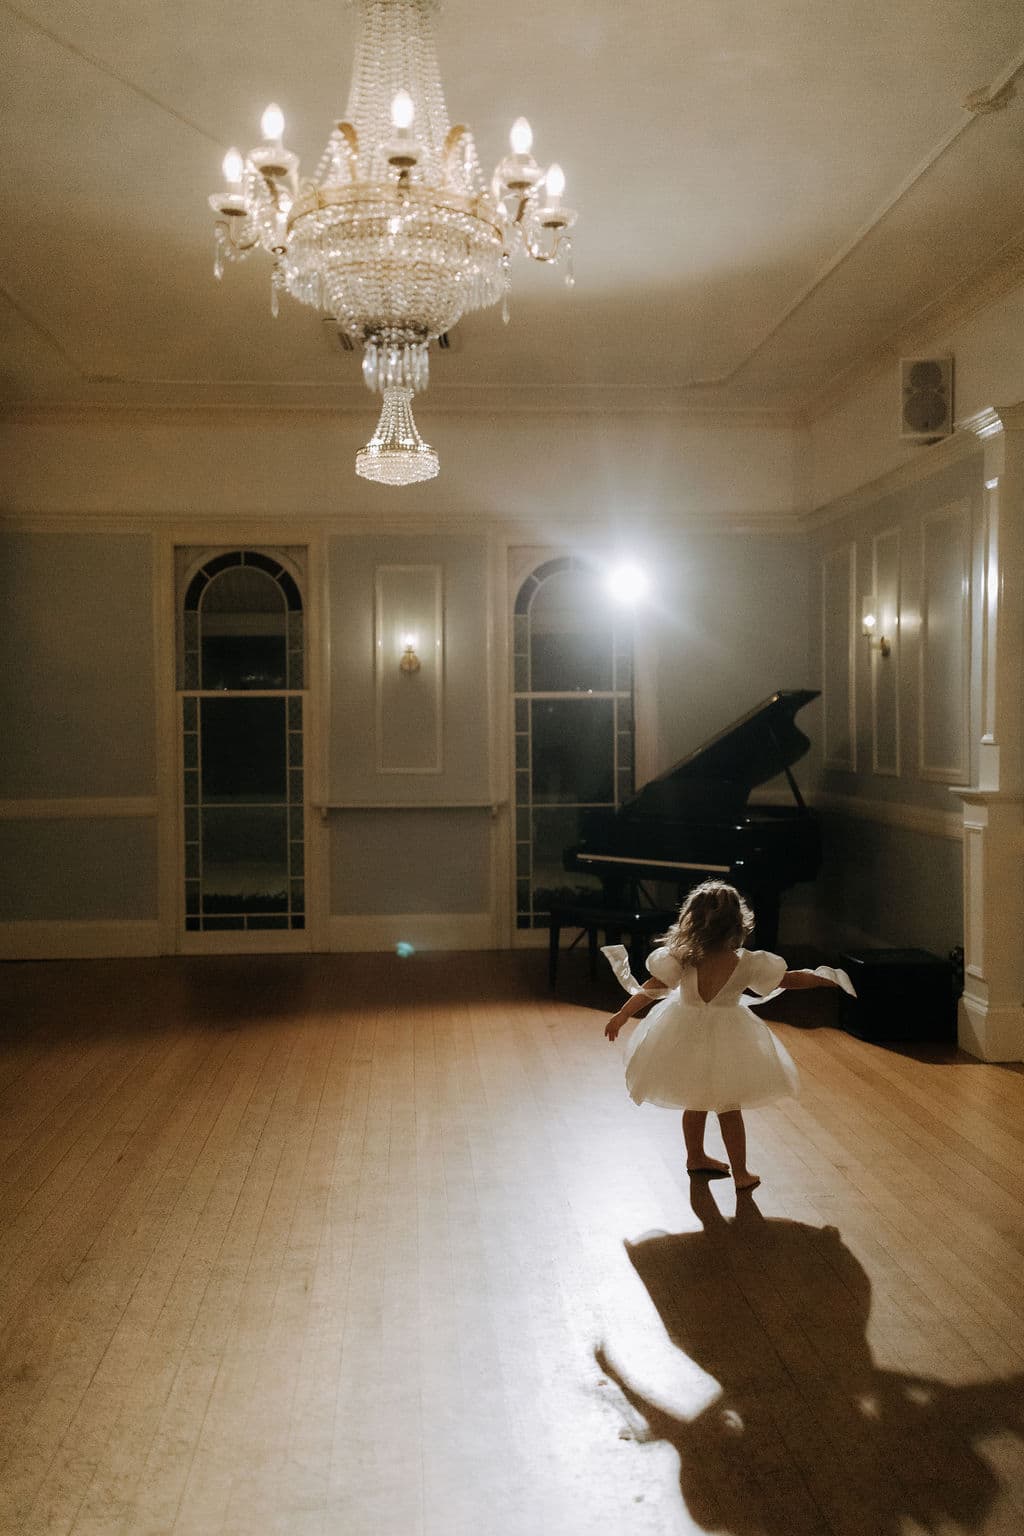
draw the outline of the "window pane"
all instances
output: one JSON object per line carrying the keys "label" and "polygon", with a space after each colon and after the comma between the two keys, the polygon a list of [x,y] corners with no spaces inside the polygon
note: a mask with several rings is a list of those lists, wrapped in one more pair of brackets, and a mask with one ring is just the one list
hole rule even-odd
{"label": "window pane", "polygon": [[601,889],[597,877],[577,871],[566,872],[563,863],[565,850],[579,842],[582,813],[576,810],[560,808],[535,812],[533,816],[533,906],[535,911],[546,912],[553,902],[575,903],[584,894]]}
{"label": "window pane", "polygon": [[531,661],[530,687],[532,691],[610,690],[613,685],[612,654],[613,627],[608,615],[608,599],[594,579],[585,573],[567,572],[547,579],[538,590],[530,611]]}
{"label": "window pane", "polygon": [[613,725],[613,700],[581,699],[533,701],[532,707],[532,783],[534,803],[577,803],[612,802],[614,798]]}
{"label": "window pane", "polygon": [[279,688],[286,684],[286,613],[284,597],[275,579],[255,567],[234,565],[213,579],[203,597],[201,613],[202,686],[207,689]]}
{"label": "window pane", "polygon": [[288,863],[287,858],[287,817],[284,809],[258,809],[223,807],[203,811],[203,844],[202,909],[204,913],[274,912],[287,910]]}
{"label": "window pane", "polygon": [[286,772],[286,701],[282,699],[234,699],[201,699],[202,796],[204,804],[237,802],[262,803],[285,800]]}

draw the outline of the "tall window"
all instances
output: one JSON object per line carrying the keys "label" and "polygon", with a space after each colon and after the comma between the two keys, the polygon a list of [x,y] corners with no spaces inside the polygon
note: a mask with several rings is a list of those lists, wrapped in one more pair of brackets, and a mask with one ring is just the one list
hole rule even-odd
{"label": "tall window", "polygon": [[596,877],[564,870],[563,852],[579,840],[584,813],[591,809],[615,807],[632,793],[634,756],[632,621],[610,612],[610,601],[594,571],[581,561],[567,556],[539,566],[520,587],[514,609],[514,642],[517,926],[522,929],[545,926],[551,902],[576,900],[599,887]]}
{"label": "tall window", "polygon": [[296,581],[280,561],[260,551],[246,550],[217,555],[204,563],[188,582],[180,615],[179,674],[182,734],[185,932],[237,930],[301,929],[305,927],[303,740],[304,641],[302,600]]}

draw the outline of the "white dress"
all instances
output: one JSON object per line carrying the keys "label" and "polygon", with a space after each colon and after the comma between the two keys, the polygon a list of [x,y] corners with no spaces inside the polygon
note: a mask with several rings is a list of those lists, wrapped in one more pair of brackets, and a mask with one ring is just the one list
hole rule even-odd
{"label": "white dress", "polygon": [[[712,999],[706,1002],[699,995],[696,968],[682,965],[664,947],[654,951],[646,961],[650,974],[670,990],[633,1033],[626,1046],[626,1084],[633,1101],[683,1109],[727,1111],[768,1102],[798,1092],[798,1072],[788,1052],[742,997],[747,988],[763,997],[775,990],[787,969],[786,960],[769,952],[738,949],[736,969]],[[628,961],[623,975],[617,949],[607,956],[628,991],[636,988],[627,984]]]}

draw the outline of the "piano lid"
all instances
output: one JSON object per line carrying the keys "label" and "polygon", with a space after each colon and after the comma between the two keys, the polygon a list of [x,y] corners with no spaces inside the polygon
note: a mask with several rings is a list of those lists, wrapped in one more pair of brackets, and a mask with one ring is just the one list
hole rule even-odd
{"label": "piano lid", "polygon": [[730,807],[740,808],[755,787],[790,769],[809,750],[809,740],[794,724],[795,713],[820,695],[818,690],[779,690],[643,787],[631,800],[624,802],[617,814],[634,813],[641,815],[692,815],[703,800],[720,813]]}

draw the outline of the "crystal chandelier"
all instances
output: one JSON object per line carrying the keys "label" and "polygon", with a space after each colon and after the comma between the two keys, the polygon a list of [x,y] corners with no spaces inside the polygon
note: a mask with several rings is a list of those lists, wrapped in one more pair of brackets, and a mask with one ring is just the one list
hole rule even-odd
{"label": "crystal chandelier", "polygon": [[357,0],[362,22],[345,117],[335,123],[313,177],[300,177],[298,158],[283,145],[284,119],[279,107],[271,103],[260,120],[263,142],[245,156],[231,148],[223,161],[226,189],[208,198],[217,218],[215,273],[259,248],[272,256],[271,309],[276,317],[280,291],[333,317],[341,334],[363,350],[363,378],[369,389],[384,396],[376,433],[355,460],[359,476],[397,486],[437,475],[438,455],[421,439],[412,416],[411,399],[428,385],[430,344],[450,332],[464,314],[502,302],[507,321],[511,255],[517,251],[544,264],[566,261],[566,282],[572,284],[571,236],[575,213],[562,205],[564,177],[558,164],[543,170],[531,156],[532,132],[522,117],[511,128],[510,150],[486,184],[468,127],[449,124],[434,47],[432,17],[437,0]]}

